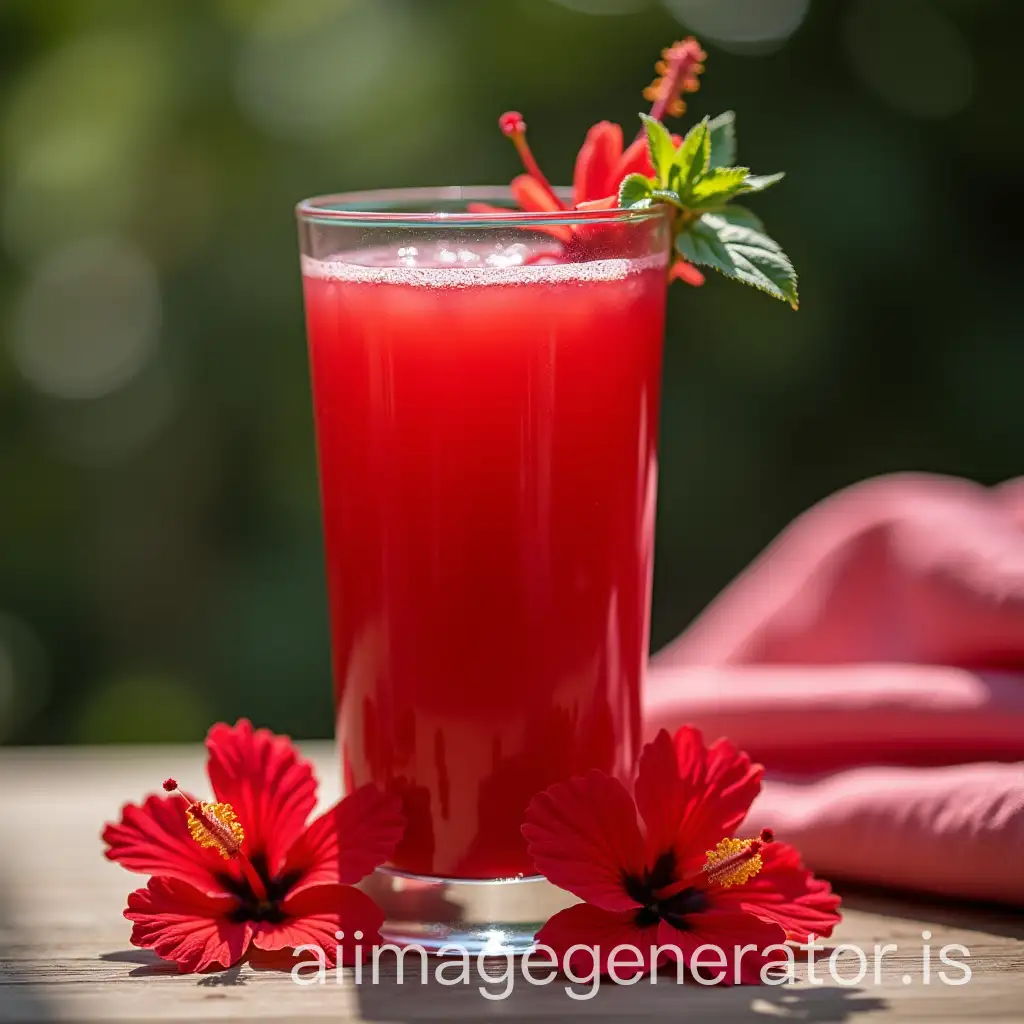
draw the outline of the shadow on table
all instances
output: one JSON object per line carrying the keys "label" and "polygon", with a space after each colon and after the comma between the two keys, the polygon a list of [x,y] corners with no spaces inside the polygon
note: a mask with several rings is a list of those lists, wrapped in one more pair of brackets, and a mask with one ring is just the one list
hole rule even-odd
{"label": "shadow on table", "polygon": [[[100,959],[110,962],[128,963],[137,965],[128,973],[130,978],[173,977],[180,977],[181,973],[175,964],[161,959],[154,953],[149,950],[133,948],[101,954]],[[250,976],[246,971],[248,963],[244,962],[223,970],[216,970],[199,975],[194,982],[199,986],[205,988],[222,988],[239,987],[247,984]],[[276,969],[286,973],[294,964],[294,961],[282,961]]]}
{"label": "shadow on table", "polygon": [[57,1016],[42,990],[43,979],[38,974],[38,964],[22,956],[22,952],[28,944],[28,940],[16,925],[4,889],[0,886],[0,1021],[30,1021],[47,1022],[57,1020]]}
{"label": "shadow on table", "polygon": [[[500,981],[486,987],[493,997],[508,990],[507,997],[487,999],[480,991],[482,980],[472,960],[469,984],[443,985],[434,979],[438,960],[428,960],[427,980],[423,984],[419,962],[410,960],[400,982],[395,958],[382,959],[379,980],[375,985],[366,978],[356,989],[361,1019],[367,1021],[425,1023],[500,1021],[504,1024],[554,1024],[566,1020],[714,1020],[721,1024],[737,1022],[766,1022],[780,1018],[812,1024],[833,1024],[887,1008],[887,1001],[860,988],[798,988],[790,986],[702,986],[690,979],[678,986],[673,972],[659,974],[656,984],[645,978],[630,986],[602,982],[591,999],[572,999],[566,991],[567,979],[560,977],[542,988],[531,984],[517,971],[511,988],[503,977],[507,965],[500,959],[487,967],[489,974]],[[579,993],[590,993],[590,984],[572,987]],[[457,973],[455,960],[446,976],[451,980]]]}
{"label": "shadow on table", "polygon": [[139,978],[175,975],[181,974],[175,964],[161,959],[149,949],[132,948],[100,954],[99,959],[109,962],[122,963],[129,963],[138,965],[128,973],[130,977]]}
{"label": "shadow on table", "polygon": [[938,903],[932,898],[901,892],[893,894],[877,889],[844,886],[841,891],[844,909],[862,911],[910,921],[920,919],[925,922],[941,924],[949,927],[1024,940],[1024,917],[1019,910],[1012,910],[1000,905],[961,901]]}

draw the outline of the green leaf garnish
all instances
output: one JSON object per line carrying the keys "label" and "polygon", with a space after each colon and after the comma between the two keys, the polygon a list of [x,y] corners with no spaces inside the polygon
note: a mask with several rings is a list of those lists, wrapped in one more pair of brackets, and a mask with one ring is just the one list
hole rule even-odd
{"label": "green leaf garnish", "polygon": [[689,196],[693,208],[706,208],[710,206],[723,204],[743,192],[750,190],[746,187],[749,177],[749,169],[741,167],[718,167],[711,170],[691,188]]}
{"label": "green leaf garnish", "polygon": [[676,151],[674,167],[669,170],[667,183],[683,197],[687,196],[695,184],[708,172],[711,148],[708,130],[708,118],[704,119],[692,127]]}
{"label": "green leaf garnish", "polygon": [[737,150],[735,126],[736,114],[732,111],[727,111],[708,121],[708,127],[711,143],[710,169],[734,165],[737,158]]}
{"label": "green leaf garnish", "polygon": [[710,120],[706,118],[692,127],[677,148],[662,122],[641,113],[654,175],[653,179],[638,173],[627,175],[619,185],[619,206],[642,209],[661,202],[673,207],[674,248],[679,257],[692,263],[712,267],[727,276],[757,288],[798,308],[797,276],[792,264],[779,245],[765,233],[761,220],[747,208],[729,204],[738,196],[764,191],[782,179],[785,174],[753,175],[747,167],[733,166],[736,156],[735,115],[730,111]]}
{"label": "green leaf garnish", "polygon": [[746,207],[733,203],[715,207],[707,211],[715,214],[730,223],[751,228],[761,233],[765,233],[765,226],[760,217]]}
{"label": "green leaf garnish", "polygon": [[686,259],[693,263],[714,268],[727,276],[753,286],[789,303],[794,309],[798,308],[797,276],[792,264],[779,245],[768,236],[753,228],[734,223],[716,214],[706,213],[689,224],[676,238],[676,250]]}
{"label": "green leaf garnish", "polygon": [[655,171],[657,184],[666,187],[669,183],[669,173],[674,163],[676,151],[676,147],[668,130],[662,122],[645,114],[640,114],[647,136],[649,153],[652,165]]}
{"label": "green leaf garnish", "polygon": [[618,206],[628,208],[642,208],[651,204],[652,180],[639,173],[633,173],[625,177],[620,184],[618,196]]}
{"label": "green leaf garnish", "polygon": [[758,192],[763,191],[782,180],[785,176],[785,172],[779,172],[775,174],[762,176],[756,175],[748,175],[746,182],[746,186],[745,191],[752,192]]}
{"label": "green leaf garnish", "polygon": [[652,202],[666,202],[682,210],[686,209],[678,193],[669,189],[652,189],[650,195]]}

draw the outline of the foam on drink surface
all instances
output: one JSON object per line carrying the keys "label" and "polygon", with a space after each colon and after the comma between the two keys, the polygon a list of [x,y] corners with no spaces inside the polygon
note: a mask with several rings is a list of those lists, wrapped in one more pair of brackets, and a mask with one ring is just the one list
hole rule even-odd
{"label": "foam on drink surface", "polygon": [[338,254],[325,259],[302,257],[302,270],[306,277],[359,283],[390,284],[436,288],[461,288],[494,285],[523,285],[565,282],[582,283],[619,280],[639,271],[663,267],[666,259],[659,255],[634,259],[616,258],[574,263],[561,261],[557,247],[530,246],[520,243],[504,245],[500,243],[485,248],[455,243],[438,242],[422,246],[407,245],[396,249],[377,248]]}

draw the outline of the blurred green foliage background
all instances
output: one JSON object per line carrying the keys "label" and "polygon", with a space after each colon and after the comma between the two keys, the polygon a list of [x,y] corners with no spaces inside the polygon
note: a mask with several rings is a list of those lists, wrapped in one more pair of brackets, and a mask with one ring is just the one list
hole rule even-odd
{"label": "blurred green foliage background", "polygon": [[755,203],[802,273],[800,313],[716,278],[701,291],[673,289],[667,345],[654,645],[676,634],[795,514],[833,490],[870,474],[915,467],[994,482],[1024,470],[1024,316],[1017,292],[1024,137],[1020,131],[1019,38],[1010,29],[1014,0],[212,0],[9,0],[0,6],[0,738],[9,743],[197,739],[213,719],[244,714],[304,737],[332,732],[324,582],[293,204],[309,194],[368,187],[505,182],[518,170],[513,150],[496,131],[496,115],[511,106],[526,112],[534,148],[553,179],[566,181],[587,126],[604,117],[632,127],[659,48],[692,31],[709,49],[708,72],[688,116],[737,109],[742,160],[761,172],[788,169],[788,181]]}

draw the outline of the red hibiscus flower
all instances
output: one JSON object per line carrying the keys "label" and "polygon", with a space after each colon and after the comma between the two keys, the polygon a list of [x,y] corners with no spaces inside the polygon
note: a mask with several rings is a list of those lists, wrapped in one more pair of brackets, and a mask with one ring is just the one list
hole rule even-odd
{"label": "red hibiscus flower", "polygon": [[690,965],[699,946],[715,946],[713,954],[703,950],[696,959],[723,982],[757,983],[765,965],[785,958],[780,945],[788,939],[807,942],[811,935],[827,937],[838,920],[839,897],[803,867],[796,849],[773,840],[767,829],[758,839],[733,838],[759,788],[763,769],[723,739],[706,748],[698,730],[684,727],[673,741],[664,729],[641,755],[634,799],[622,784],[597,770],[551,787],[531,800],[522,830],[537,869],[555,884],[584,900],[550,918],[536,939],[555,950],[561,963],[573,945],[598,947],[596,955],[580,949],[569,956],[573,972],[583,975],[596,962],[599,972],[607,975],[611,951],[622,943],[638,949],[642,963],[636,973],[648,973],[673,960]]}
{"label": "red hibiscus flower", "polygon": [[[542,212],[603,210],[617,208],[619,187],[625,176],[635,173],[655,177],[645,133],[625,147],[622,126],[603,120],[590,128],[576,158],[573,179],[572,203],[566,203],[558,196],[537,162],[526,139],[526,122],[519,111],[509,111],[499,118],[499,128],[514,144],[526,171],[512,180],[510,189],[521,210]],[[651,115],[659,120],[666,112],[678,117],[686,110],[681,93],[696,91],[706,55],[695,39],[690,38],[667,48],[657,66],[659,77],[643,93],[653,104]],[[595,227],[584,224],[546,226],[541,229],[564,245],[568,256],[577,258],[595,244]],[[704,275],[690,263],[677,258],[671,267],[670,277],[698,286],[704,283]],[[470,211],[497,212],[500,208],[477,203],[470,205]],[[672,136],[677,144],[681,141],[678,136]]]}
{"label": "red hibiscus flower", "polygon": [[383,914],[376,904],[353,885],[390,857],[402,834],[403,822],[398,801],[364,785],[306,825],[316,801],[316,782],[310,764],[299,758],[289,739],[240,720],[233,728],[220,722],[207,736],[208,774],[215,801],[201,801],[180,792],[171,778],[163,784],[169,795],[148,797],[142,805],[126,804],[119,824],[108,824],[103,833],[107,857],[133,871],[153,875],[146,886],[130,894],[124,916],[133,922],[132,943],[177,963],[182,972],[233,966],[251,949],[288,956],[297,946],[314,945],[322,948],[327,964],[334,965],[336,949],[345,963],[353,961],[358,943],[366,950],[379,941]]}
{"label": "red hibiscus flower", "polygon": [[618,124],[602,121],[591,127],[577,156],[574,169],[572,203],[566,203],[557,195],[539,167],[526,139],[526,123],[520,112],[512,111],[501,115],[499,126],[504,134],[512,140],[527,172],[514,178],[510,187],[521,209],[548,212],[573,209],[607,209],[616,207],[619,184],[630,173],[640,173],[650,177],[655,173],[650,159],[646,135],[636,138],[625,150],[623,130]]}

